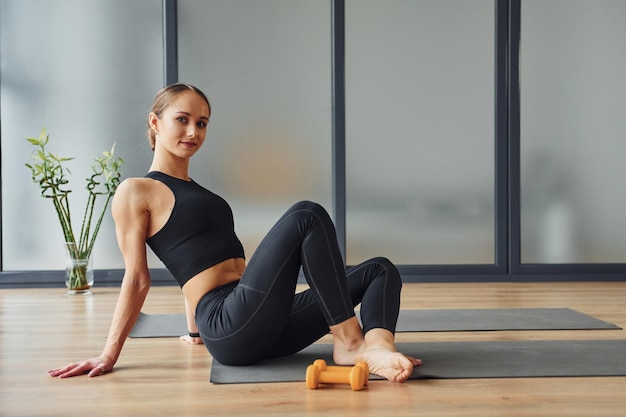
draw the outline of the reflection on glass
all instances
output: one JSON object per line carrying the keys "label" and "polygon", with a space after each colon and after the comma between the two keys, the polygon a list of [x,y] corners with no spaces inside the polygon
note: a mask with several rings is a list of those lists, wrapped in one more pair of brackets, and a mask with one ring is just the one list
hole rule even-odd
{"label": "reflection on glass", "polygon": [[536,0],[524,0],[522,4],[521,51],[521,209],[522,263],[599,263],[624,262],[626,258],[626,240],[620,227],[626,208],[626,194],[622,193],[626,167],[622,159],[626,151],[626,126],[624,122],[626,111],[626,49],[622,46],[626,35],[626,2],[609,0],[555,0],[548,2]]}
{"label": "reflection on glass", "polygon": [[233,207],[237,231],[249,257],[269,229],[293,202],[304,199],[315,200],[331,210],[332,190],[330,43],[330,5],[316,0],[217,1],[178,0],[180,80],[197,85],[205,91],[212,103],[212,115],[204,148],[192,163],[192,174],[196,180],[226,198]]}
{"label": "reflection on glass", "polygon": [[396,1],[353,0],[346,2],[346,71],[347,181],[347,262],[352,265],[372,256],[383,255],[400,264],[493,264],[494,257],[494,1],[488,0],[467,2],[463,0],[406,2]]}
{"label": "reflection on glass", "polygon": [[[42,199],[25,166],[33,147],[23,139],[28,136],[37,136],[44,125],[50,134],[50,150],[62,156],[77,157],[67,165],[71,170],[71,202],[75,201],[75,223],[79,225],[86,199],[85,178],[90,175],[93,158],[117,142],[116,153],[125,159],[124,176],[144,175],[151,157],[145,136],[145,121],[153,95],[162,84],[161,0],[136,0],[129,2],[66,0],[3,0],[0,4],[0,33],[2,112],[2,210],[3,270],[59,270],[64,268],[64,239],[50,200]],[[121,268],[123,264],[116,242],[113,222],[109,212],[105,218],[94,249],[94,268]]]}

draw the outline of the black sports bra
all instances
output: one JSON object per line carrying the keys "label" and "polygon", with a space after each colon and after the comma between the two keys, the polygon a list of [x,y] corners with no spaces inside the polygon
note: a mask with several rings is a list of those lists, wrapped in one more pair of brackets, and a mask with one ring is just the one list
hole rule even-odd
{"label": "black sports bra", "polygon": [[206,269],[228,259],[245,257],[243,246],[235,233],[232,210],[224,199],[194,182],[182,180],[157,171],[151,171],[145,177],[161,181],[173,191],[175,203],[167,223],[155,234],[145,241],[158,258],[162,261],[181,287],[191,278]]}

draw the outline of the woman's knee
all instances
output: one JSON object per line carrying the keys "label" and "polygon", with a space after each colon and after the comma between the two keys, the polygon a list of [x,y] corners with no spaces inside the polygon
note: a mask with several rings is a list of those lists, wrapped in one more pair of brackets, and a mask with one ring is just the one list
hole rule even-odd
{"label": "woman's knee", "polygon": [[385,277],[388,282],[398,286],[398,288],[402,288],[402,279],[400,273],[398,269],[388,258],[384,257],[375,257],[369,261],[373,263],[378,266],[382,273]]}
{"label": "woman's knee", "polygon": [[326,210],[318,203],[312,201],[305,200],[295,203],[288,211],[304,211],[318,213],[322,213],[327,214]]}
{"label": "woman's knee", "polygon": [[296,214],[297,219],[313,219],[318,220],[333,227],[332,220],[330,216],[324,207],[318,203],[306,200],[304,200],[296,203],[288,210],[287,214]]}

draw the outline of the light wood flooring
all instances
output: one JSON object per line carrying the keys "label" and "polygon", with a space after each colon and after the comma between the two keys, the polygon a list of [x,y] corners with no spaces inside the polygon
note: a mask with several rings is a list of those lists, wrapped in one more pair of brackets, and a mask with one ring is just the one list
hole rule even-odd
{"label": "light wood flooring", "polygon": [[[284,383],[215,385],[208,382],[212,360],[203,346],[190,346],[174,338],[148,339],[129,339],[114,372],[98,378],[80,377],[62,380],[48,376],[46,370],[101,352],[119,288],[96,288],[89,296],[67,296],[64,289],[0,289],[0,416],[326,416],[498,416],[579,416],[583,417],[626,416],[626,377],[415,380],[400,384],[373,380],[366,390],[355,392],[344,385],[307,390],[304,383]],[[568,307],[626,328],[626,283],[502,283],[448,284],[404,284],[402,309]],[[397,341],[626,339],[625,330],[599,330],[595,331],[553,331],[426,333],[398,333]],[[147,313],[182,313],[184,309],[180,290],[175,287],[156,287],[151,290],[143,310]],[[331,342],[326,336],[321,342]]]}

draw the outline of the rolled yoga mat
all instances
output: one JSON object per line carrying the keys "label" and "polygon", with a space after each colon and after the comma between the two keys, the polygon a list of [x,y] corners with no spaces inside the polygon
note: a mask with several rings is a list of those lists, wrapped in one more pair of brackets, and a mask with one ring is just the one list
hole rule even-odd
{"label": "rolled yoga mat", "polygon": [[[503,341],[398,343],[398,350],[406,354],[422,359],[423,364],[415,369],[410,379],[512,378],[523,377],[567,377],[626,376],[626,340],[598,340],[570,341]],[[292,382],[305,380],[307,366],[317,359],[323,359],[332,364],[332,344],[315,344],[294,355],[265,361],[258,364],[249,366],[227,366],[213,360],[210,381],[217,384],[280,382]]]}
{"label": "rolled yoga mat", "polygon": [[[401,310],[397,325],[397,332],[474,331],[535,330],[586,330],[621,329],[617,326],[568,308],[523,308],[519,309],[458,309],[436,310]],[[152,315],[141,313],[138,320],[130,334],[133,338],[166,337],[176,337],[187,333],[185,314],[156,314]]]}

